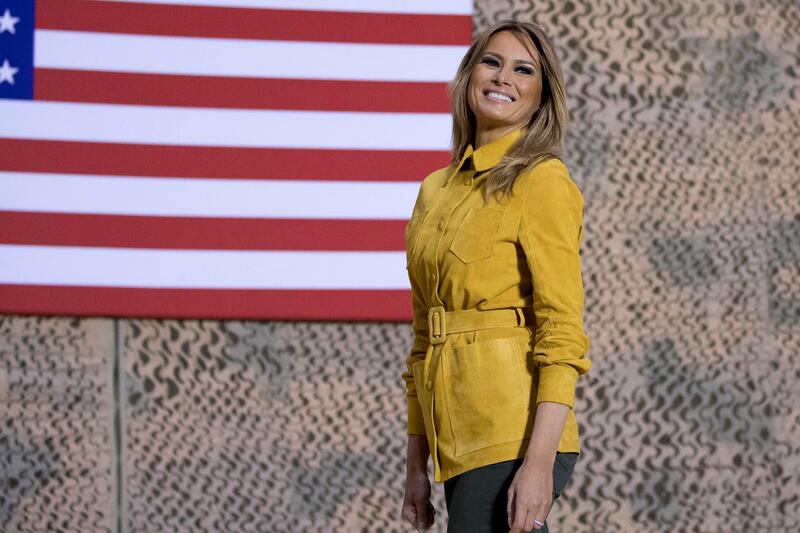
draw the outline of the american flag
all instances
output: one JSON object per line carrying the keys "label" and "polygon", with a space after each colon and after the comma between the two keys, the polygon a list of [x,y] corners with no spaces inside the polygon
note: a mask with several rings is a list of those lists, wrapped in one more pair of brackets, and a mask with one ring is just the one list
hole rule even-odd
{"label": "american flag", "polygon": [[446,88],[471,40],[471,0],[160,0],[156,1],[0,0],[0,313],[160,317],[355,320],[408,320],[412,314],[402,235],[422,177],[448,163],[451,122]]}

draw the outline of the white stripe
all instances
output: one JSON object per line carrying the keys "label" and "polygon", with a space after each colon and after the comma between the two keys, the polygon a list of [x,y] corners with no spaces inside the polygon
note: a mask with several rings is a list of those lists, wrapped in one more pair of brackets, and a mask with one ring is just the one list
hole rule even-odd
{"label": "white stripe", "polygon": [[419,187],[417,182],[372,182],[240,180],[116,177],[39,173],[0,172],[0,210],[89,214],[169,216],[325,219],[407,219],[411,212]]}
{"label": "white stripe", "polygon": [[300,10],[371,12],[400,13],[442,14],[470,15],[472,11],[472,0],[104,0],[108,1],[181,5],[190,5],[279,9]]}
{"label": "white stripe", "polygon": [[404,252],[322,252],[163,250],[112,248],[0,245],[0,283],[16,284],[156,288],[283,289],[409,289]]}
{"label": "white stripe", "polygon": [[35,30],[34,64],[37,68],[190,75],[342,80],[447,82],[453,78],[467,47],[451,45],[408,45],[278,41],[135,35],[53,30]]}
{"label": "white stripe", "polygon": [[343,149],[448,150],[451,120],[450,114],[417,113],[378,113],[218,109],[47,102],[0,99],[0,138],[9,138],[209,146]]}

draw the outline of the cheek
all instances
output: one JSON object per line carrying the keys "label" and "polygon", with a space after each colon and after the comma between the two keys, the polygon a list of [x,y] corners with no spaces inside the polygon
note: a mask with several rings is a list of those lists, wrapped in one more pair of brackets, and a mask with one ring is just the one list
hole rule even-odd
{"label": "cheek", "polygon": [[530,106],[536,106],[540,99],[541,95],[541,84],[537,82],[538,83],[531,83],[525,86],[521,92],[525,95],[526,100]]}
{"label": "cheek", "polygon": [[470,85],[467,91],[467,101],[470,109],[474,111],[474,109],[477,104],[477,90],[476,86]]}
{"label": "cheek", "polygon": [[492,72],[489,70],[480,66],[478,66],[472,71],[469,82],[468,89],[470,92],[477,91],[479,87],[484,85],[490,80],[492,76]]}

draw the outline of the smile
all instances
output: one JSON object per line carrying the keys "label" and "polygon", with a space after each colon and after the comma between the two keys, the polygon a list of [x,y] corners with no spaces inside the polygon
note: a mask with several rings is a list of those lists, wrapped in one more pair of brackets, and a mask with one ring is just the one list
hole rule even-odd
{"label": "smile", "polygon": [[489,91],[484,94],[488,99],[499,102],[510,103],[514,101],[514,99],[507,95],[494,91]]}

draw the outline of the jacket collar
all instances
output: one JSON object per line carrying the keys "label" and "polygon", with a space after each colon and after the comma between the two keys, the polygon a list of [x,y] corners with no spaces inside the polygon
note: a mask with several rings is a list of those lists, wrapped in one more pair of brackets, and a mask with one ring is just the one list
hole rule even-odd
{"label": "jacket collar", "polygon": [[461,161],[462,166],[467,158],[472,157],[474,167],[477,172],[481,172],[489,169],[497,165],[516,140],[521,136],[525,129],[524,127],[520,127],[489,143],[482,146],[475,151],[471,143],[467,146]]}

